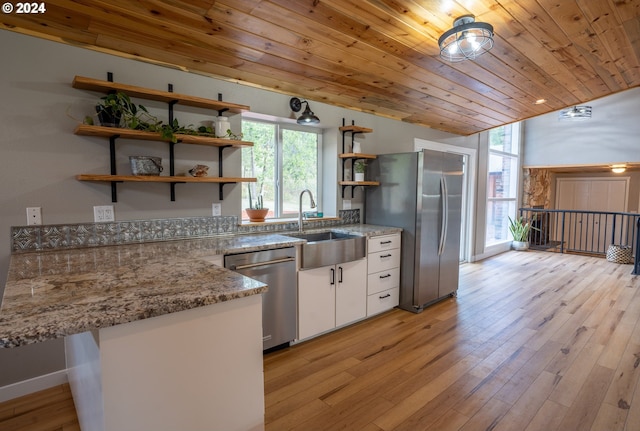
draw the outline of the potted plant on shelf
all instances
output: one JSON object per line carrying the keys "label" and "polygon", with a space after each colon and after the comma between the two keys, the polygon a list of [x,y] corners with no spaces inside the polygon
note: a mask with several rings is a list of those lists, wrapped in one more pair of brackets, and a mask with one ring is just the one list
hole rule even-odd
{"label": "potted plant on shelf", "polygon": [[531,226],[530,222],[525,220],[525,219],[522,215],[514,220],[509,217],[509,230],[513,238],[512,245],[515,250],[521,251],[528,250],[529,246],[529,234],[531,229],[538,230],[536,227]]}
{"label": "potted plant on shelf", "polygon": [[270,208],[264,208],[263,199],[262,195],[258,195],[255,205],[253,204],[251,190],[250,186],[248,184],[249,194],[249,208],[244,209],[249,217],[250,222],[264,222],[267,214]]}
{"label": "potted plant on shelf", "polygon": [[358,160],[354,162],[354,170],[355,174],[354,179],[355,181],[360,182],[364,181],[364,176],[366,168],[366,163],[362,160]]}

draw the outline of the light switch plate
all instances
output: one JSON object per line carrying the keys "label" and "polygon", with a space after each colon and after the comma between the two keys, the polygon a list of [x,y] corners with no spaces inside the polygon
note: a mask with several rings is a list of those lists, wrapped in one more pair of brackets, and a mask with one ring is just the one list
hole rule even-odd
{"label": "light switch plate", "polygon": [[212,216],[221,216],[221,204],[219,203],[213,203],[212,206]]}

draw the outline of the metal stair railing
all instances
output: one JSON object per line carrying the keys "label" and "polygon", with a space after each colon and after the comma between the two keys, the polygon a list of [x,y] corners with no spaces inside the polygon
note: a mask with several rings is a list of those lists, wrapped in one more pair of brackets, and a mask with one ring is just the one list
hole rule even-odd
{"label": "metal stair railing", "polygon": [[634,267],[633,274],[640,275],[640,214],[636,213],[596,211],[560,210],[537,208],[519,208],[519,215],[530,222],[534,229],[530,233],[530,248],[535,249],[563,253],[575,253],[605,256],[610,245],[618,245],[624,247],[630,247],[634,252]]}

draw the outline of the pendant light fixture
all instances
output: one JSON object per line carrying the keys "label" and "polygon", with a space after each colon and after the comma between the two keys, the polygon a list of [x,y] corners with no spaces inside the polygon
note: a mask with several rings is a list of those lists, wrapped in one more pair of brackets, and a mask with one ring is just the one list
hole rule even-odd
{"label": "pendant light fixture", "polygon": [[297,120],[297,124],[316,124],[320,122],[320,119],[311,111],[309,107],[309,103],[305,100],[301,100],[295,97],[290,99],[290,108],[295,112],[301,111],[302,103],[306,103],[306,107],[304,111]]}
{"label": "pendant light fixture", "polygon": [[480,55],[490,50],[493,46],[493,38],[494,34],[492,25],[481,22],[475,22],[475,17],[472,15],[464,15],[454,20],[453,27],[445,32],[438,40],[441,58],[451,62],[459,62],[468,59],[474,59]]}
{"label": "pendant light fixture", "polygon": [[559,120],[579,120],[588,119],[592,117],[592,107],[584,105],[585,106],[575,106],[571,108],[562,110],[559,113]]}

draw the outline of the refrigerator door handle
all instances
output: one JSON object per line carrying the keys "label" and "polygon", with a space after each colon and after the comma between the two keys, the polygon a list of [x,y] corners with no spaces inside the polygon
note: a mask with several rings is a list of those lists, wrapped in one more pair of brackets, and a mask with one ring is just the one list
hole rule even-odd
{"label": "refrigerator door handle", "polygon": [[446,177],[442,176],[440,181],[441,195],[441,202],[442,220],[440,238],[439,244],[438,255],[440,256],[444,251],[446,241],[448,226],[448,193],[446,181]]}

